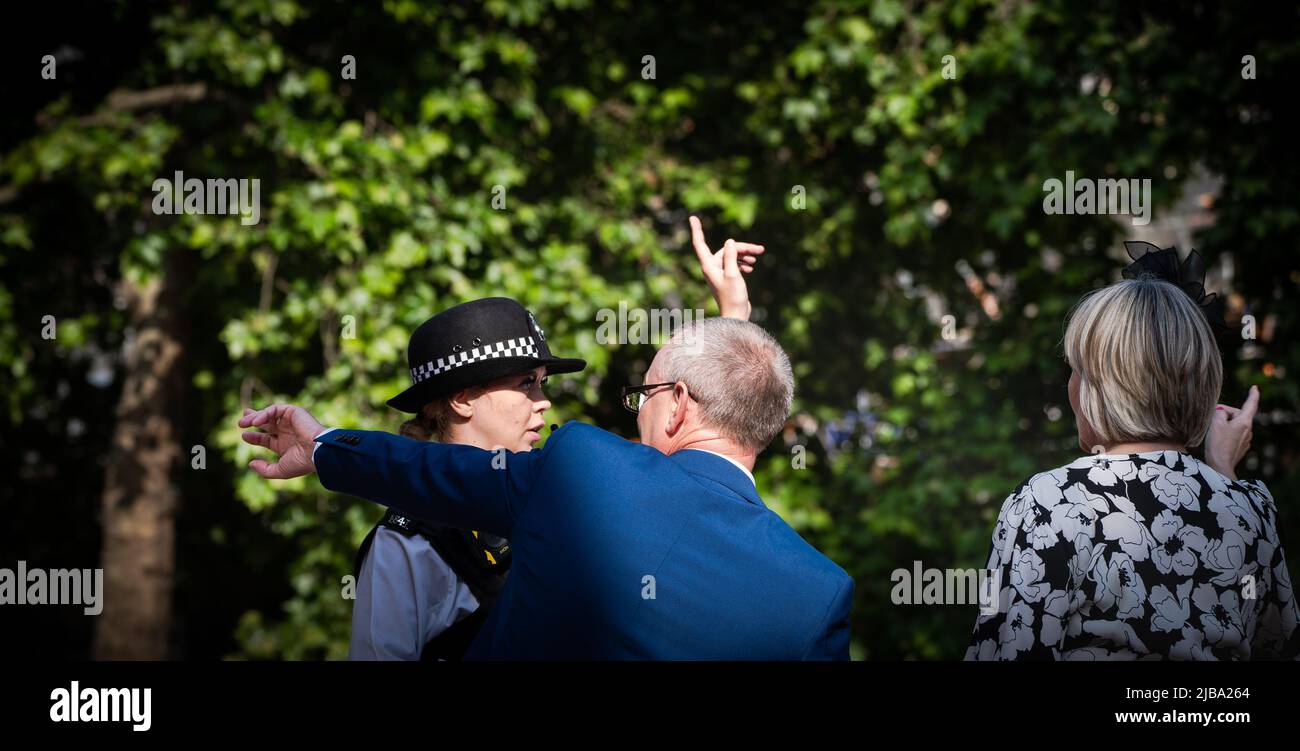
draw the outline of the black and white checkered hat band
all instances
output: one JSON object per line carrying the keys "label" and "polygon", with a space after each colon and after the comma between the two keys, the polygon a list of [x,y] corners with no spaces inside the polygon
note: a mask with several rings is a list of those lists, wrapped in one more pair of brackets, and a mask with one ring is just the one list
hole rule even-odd
{"label": "black and white checkered hat band", "polygon": [[540,357],[535,340],[531,337],[521,337],[488,344],[432,361],[411,369],[412,386],[439,374],[473,363],[485,360],[506,357]]}

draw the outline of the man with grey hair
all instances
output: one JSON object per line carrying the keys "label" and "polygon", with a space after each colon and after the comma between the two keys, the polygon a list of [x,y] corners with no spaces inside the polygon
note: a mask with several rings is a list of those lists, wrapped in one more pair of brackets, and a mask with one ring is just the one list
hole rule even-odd
{"label": "man with grey hair", "polygon": [[751,473],[757,456],[782,428],[793,398],[793,381],[789,357],[769,334],[748,321],[748,298],[732,241],[715,255],[705,247],[698,222],[691,218],[696,249],[725,314],[739,317],[707,319],[679,332],[656,354],[642,385],[624,388],[623,405],[637,414],[640,444],[576,421],[556,430],[541,449],[519,453],[413,441],[386,433],[324,428],[303,408],[280,404],[247,413],[240,421],[245,441],[279,453],[276,464],[257,459],[249,465],[265,478],[283,479],[317,472],[325,488],[366,498],[419,518],[508,537],[513,544],[513,568],[497,604],[465,656],[504,659],[669,659],[772,660],[847,659],[853,580],[761,502]]}
{"label": "man with grey hair", "polygon": [[[645,375],[646,386],[625,389],[625,406],[635,407],[642,443],[657,447],[667,455],[686,448],[711,451],[736,460],[740,465],[751,469],[757,456],[783,427],[793,399],[793,375],[788,356],[769,333],[750,322],[731,318],[714,318],[691,323],[676,333],[659,352]],[[665,398],[650,398],[662,392]]]}

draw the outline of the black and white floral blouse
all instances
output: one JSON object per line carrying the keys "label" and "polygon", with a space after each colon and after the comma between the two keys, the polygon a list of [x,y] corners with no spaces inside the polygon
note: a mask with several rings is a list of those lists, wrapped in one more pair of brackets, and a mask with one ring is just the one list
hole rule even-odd
{"label": "black and white floral blouse", "polygon": [[1085,660],[1295,658],[1300,648],[1297,607],[1276,527],[1277,507],[1261,482],[1231,481],[1187,453],[1161,451],[1137,454],[1090,456],[1026,480],[1006,499],[994,529],[988,567],[1001,587],[998,612],[979,615],[966,658],[975,660],[1050,659]]}

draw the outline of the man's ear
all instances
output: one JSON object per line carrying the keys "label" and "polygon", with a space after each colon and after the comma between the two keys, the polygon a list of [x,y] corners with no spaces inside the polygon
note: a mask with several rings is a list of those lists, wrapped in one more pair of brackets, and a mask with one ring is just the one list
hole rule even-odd
{"label": "man's ear", "polygon": [[455,414],[461,418],[468,419],[472,418],[474,410],[473,400],[479,395],[478,390],[474,387],[469,387],[453,394],[447,399],[450,407]]}
{"label": "man's ear", "polygon": [[678,432],[684,423],[686,415],[690,402],[690,396],[687,386],[681,382],[676,382],[671,393],[672,401],[672,408],[668,416],[668,420],[665,430],[666,434],[671,436]]}

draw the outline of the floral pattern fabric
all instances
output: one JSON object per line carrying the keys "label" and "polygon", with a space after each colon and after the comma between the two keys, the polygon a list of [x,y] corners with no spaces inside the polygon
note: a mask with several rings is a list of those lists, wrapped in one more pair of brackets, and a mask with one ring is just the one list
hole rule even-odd
{"label": "floral pattern fabric", "polygon": [[1300,649],[1297,607],[1276,526],[1277,507],[1262,482],[1230,480],[1185,452],[1162,451],[1136,454],[1091,456],[1027,479],[1006,499],[993,532],[988,569],[1001,577],[998,611],[978,616],[967,660],[1295,659]]}

